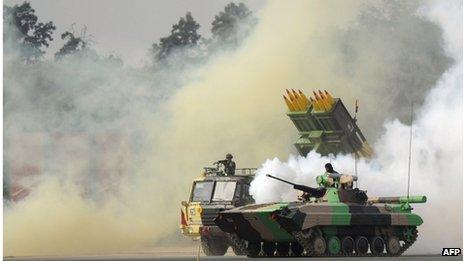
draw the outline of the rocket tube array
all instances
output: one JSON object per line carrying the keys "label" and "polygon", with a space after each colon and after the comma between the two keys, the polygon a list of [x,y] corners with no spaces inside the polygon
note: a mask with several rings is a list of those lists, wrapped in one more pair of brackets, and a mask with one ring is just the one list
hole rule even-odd
{"label": "rocket tube array", "polygon": [[334,104],[334,98],[326,90],[322,91],[318,90],[318,92],[313,91],[314,97],[307,98],[304,93],[300,90],[296,91],[292,89],[290,90],[286,89],[287,96],[283,95],[286,104],[289,110],[293,112],[300,111],[306,111],[310,105],[317,111],[329,112],[332,108]]}

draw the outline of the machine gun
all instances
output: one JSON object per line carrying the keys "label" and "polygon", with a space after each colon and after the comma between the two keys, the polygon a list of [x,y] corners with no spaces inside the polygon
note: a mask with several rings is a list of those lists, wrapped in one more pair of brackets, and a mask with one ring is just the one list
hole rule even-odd
{"label": "machine gun", "polygon": [[314,197],[319,198],[324,196],[326,191],[326,189],[321,187],[319,188],[314,188],[303,185],[293,183],[276,177],[269,174],[266,174],[266,176],[277,180],[288,184],[292,185],[294,189],[302,191],[308,194],[309,197]]}
{"label": "machine gun", "polygon": [[221,164],[225,165],[223,164],[227,163],[227,160],[219,160],[213,163],[213,164],[217,165]]}

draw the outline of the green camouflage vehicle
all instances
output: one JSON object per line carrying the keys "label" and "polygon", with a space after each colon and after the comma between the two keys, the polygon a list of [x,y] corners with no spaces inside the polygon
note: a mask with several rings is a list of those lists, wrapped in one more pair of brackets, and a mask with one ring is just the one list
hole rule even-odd
{"label": "green camouflage vehicle", "polygon": [[313,188],[292,183],[276,178],[281,181],[291,184],[297,189],[305,192],[300,202],[280,203],[253,204],[221,212],[215,220],[216,224],[224,231],[228,233],[243,252],[250,257],[297,256],[399,256],[413,244],[417,237],[417,229],[423,222],[420,216],[412,213],[410,203],[426,203],[426,196],[368,198],[365,192],[356,188],[352,188],[353,176],[344,175],[339,181],[338,185],[325,187]]}

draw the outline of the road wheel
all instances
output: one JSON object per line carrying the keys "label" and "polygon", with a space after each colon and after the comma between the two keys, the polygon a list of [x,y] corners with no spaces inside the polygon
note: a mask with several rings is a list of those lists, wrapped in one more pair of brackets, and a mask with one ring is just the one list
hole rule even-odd
{"label": "road wheel", "polygon": [[203,252],[208,256],[222,256],[226,253],[228,248],[228,244],[226,240],[224,238],[216,237],[202,237],[201,240],[201,244]]}
{"label": "road wheel", "polygon": [[327,248],[329,253],[333,255],[337,254],[340,252],[341,248],[341,243],[338,237],[337,236],[333,236],[329,238],[327,242],[328,246]]}
{"label": "road wheel", "polygon": [[316,236],[313,241],[313,254],[317,256],[323,255],[326,251],[326,247],[327,247],[325,240],[322,236]]}
{"label": "road wheel", "polygon": [[415,239],[415,227],[411,226],[405,226],[407,227],[403,227],[403,235],[404,241],[410,243],[408,242],[413,242]]}
{"label": "road wheel", "polygon": [[274,256],[274,253],[276,249],[276,244],[273,242],[263,242],[263,247],[262,245],[264,255],[269,257]]}
{"label": "road wheel", "polygon": [[374,255],[378,255],[383,253],[385,246],[385,244],[383,238],[379,236],[376,236],[371,239],[370,246],[371,253]]}
{"label": "road wheel", "polygon": [[251,257],[257,257],[261,251],[261,243],[259,242],[248,242],[247,246],[248,256]]}
{"label": "road wheel", "polygon": [[294,256],[301,256],[303,254],[304,248],[297,242],[292,242],[290,248],[291,246],[291,255]]}
{"label": "road wheel", "polygon": [[288,256],[289,254],[290,245],[289,243],[281,242],[282,243],[277,243],[276,246],[277,255],[280,256]]}
{"label": "road wheel", "polygon": [[341,244],[341,249],[342,253],[347,254],[352,254],[354,250],[355,244],[355,243],[354,239],[350,236],[347,236],[343,238]]}
{"label": "road wheel", "polygon": [[356,254],[361,254],[363,255],[367,253],[369,248],[369,242],[367,238],[363,236],[358,236],[355,241],[355,250]]}
{"label": "road wheel", "polygon": [[398,255],[400,251],[401,247],[400,243],[398,238],[394,236],[390,237],[387,240],[386,249],[387,247],[387,253],[391,255]]}

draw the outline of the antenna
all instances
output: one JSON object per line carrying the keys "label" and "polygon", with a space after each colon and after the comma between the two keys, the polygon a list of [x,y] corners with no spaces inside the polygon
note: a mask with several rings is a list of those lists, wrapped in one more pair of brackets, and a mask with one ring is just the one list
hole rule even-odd
{"label": "antenna", "polygon": [[407,200],[409,203],[410,191],[410,179],[411,165],[412,139],[413,120],[413,104],[411,101],[411,107],[410,124],[410,128],[409,147],[409,152],[408,171],[408,181],[407,186],[408,184],[407,191]]}
{"label": "antenna", "polygon": [[[354,152],[354,162],[355,174],[356,178],[358,176],[357,173],[357,154],[358,153]],[[354,182],[356,182],[356,189],[358,186],[358,179]]]}
{"label": "antenna", "polygon": [[[358,176],[357,173],[357,153],[355,150],[354,155],[354,170],[356,178]],[[358,106],[358,101],[356,98],[355,103],[354,121],[356,122],[357,118]],[[358,182],[356,179],[356,189],[358,186]]]}

